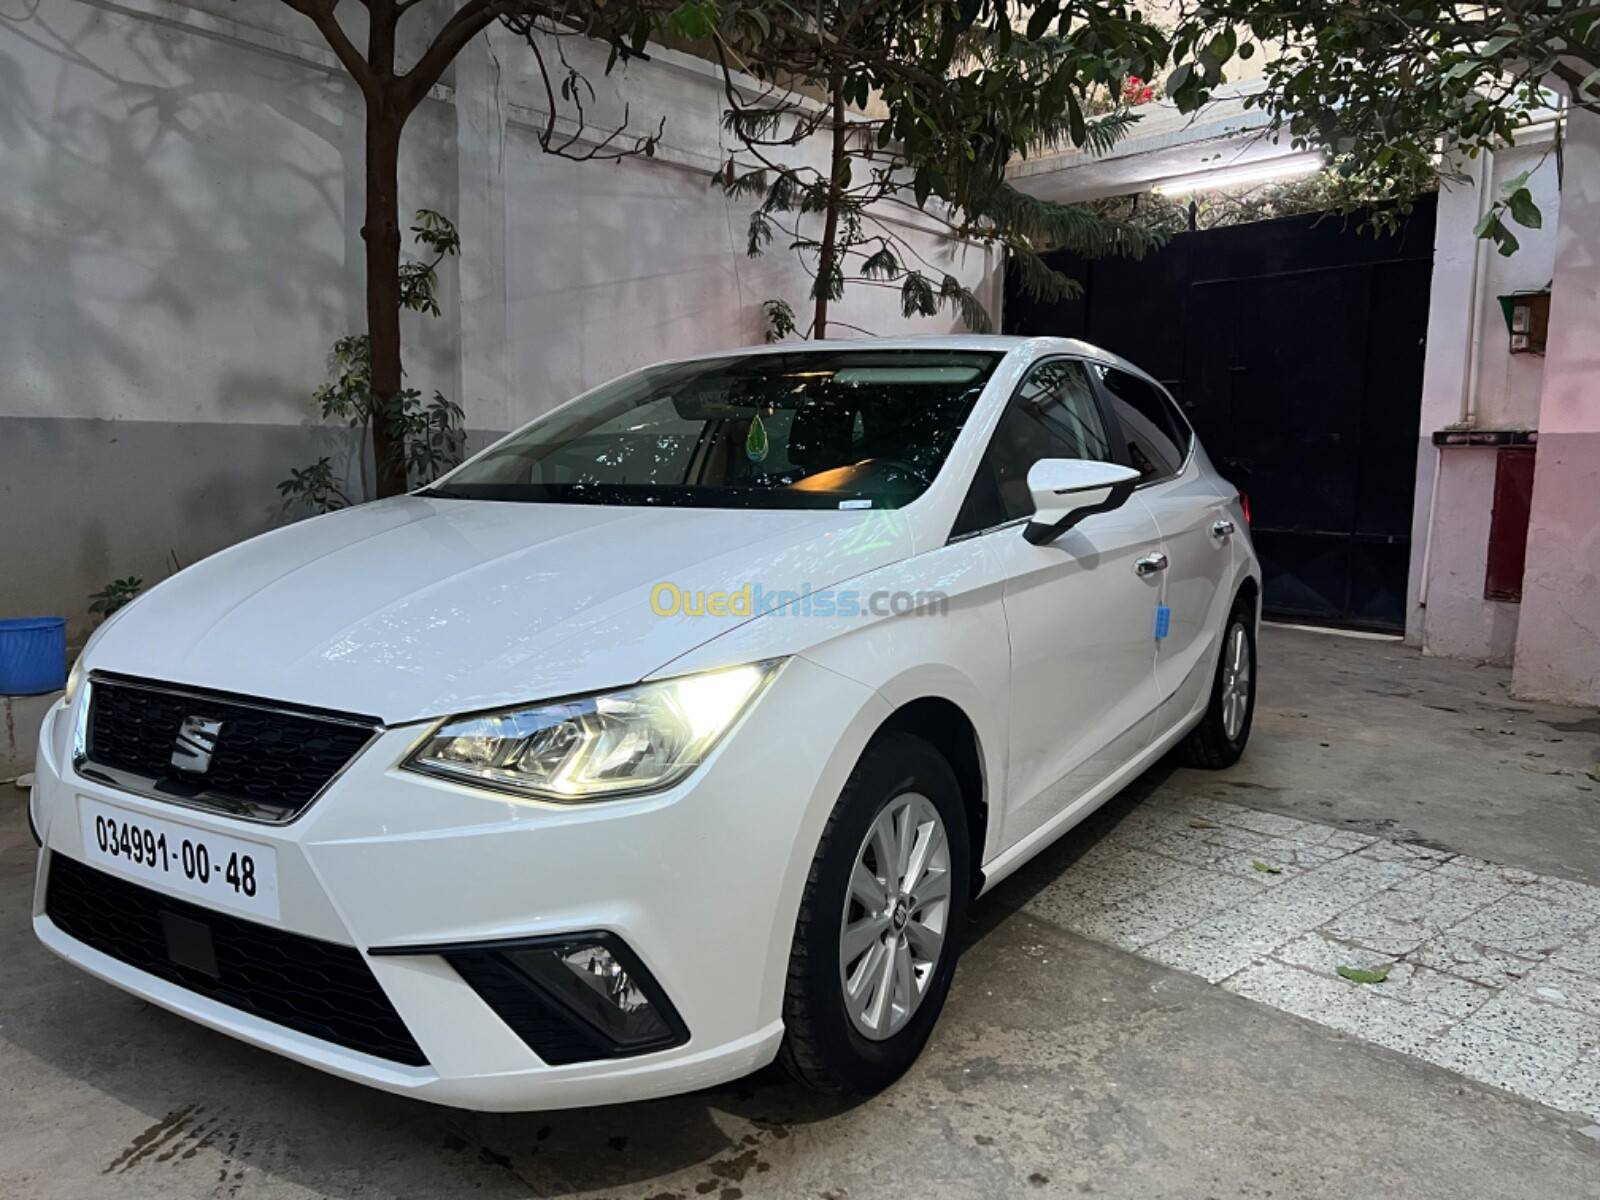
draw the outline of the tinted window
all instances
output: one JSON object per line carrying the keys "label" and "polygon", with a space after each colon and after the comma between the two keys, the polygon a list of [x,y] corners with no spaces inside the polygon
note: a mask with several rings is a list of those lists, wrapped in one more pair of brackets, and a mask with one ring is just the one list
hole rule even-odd
{"label": "tinted window", "polygon": [[428,493],[449,498],[627,505],[660,504],[770,508],[896,508],[914,499],[931,484],[1001,356],[996,353],[830,349],[733,356],[661,366],[626,376],[537,420],[498,446],[469,461]]}
{"label": "tinted window", "polygon": [[1062,458],[1112,461],[1112,450],[1084,363],[1073,360],[1053,360],[1038,365],[1028,375],[1006,407],[975,477],[953,533],[972,532],[1033,515],[1034,507],[1026,482],[1029,469],[1042,458]]}
{"label": "tinted window", "polygon": [[1191,434],[1185,422],[1167,397],[1146,381],[1114,368],[1095,366],[1111,397],[1113,410],[1122,428],[1132,466],[1139,470],[1144,482],[1176,474],[1186,456]]}

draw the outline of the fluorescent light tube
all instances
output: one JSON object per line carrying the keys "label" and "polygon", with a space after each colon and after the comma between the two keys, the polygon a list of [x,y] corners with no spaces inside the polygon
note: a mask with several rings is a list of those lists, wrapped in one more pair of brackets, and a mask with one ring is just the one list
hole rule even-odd
{"label": "fluorescent light tube", "polygon": [[1269,182],[1312,174],[1322,169],[1325,159],[1319,151],[1287,156],[1162,180],[1152,186],[1151,191],[1164,196],[1177,196],[1200,190],[1208,190],[1244,184]]}

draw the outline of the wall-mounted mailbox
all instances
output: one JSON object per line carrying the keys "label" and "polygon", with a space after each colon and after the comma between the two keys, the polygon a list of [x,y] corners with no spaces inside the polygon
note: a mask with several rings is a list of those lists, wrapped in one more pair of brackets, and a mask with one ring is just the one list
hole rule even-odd
{"label": "wall-mounted mailbox", "polygon": [[1529,353],[1543,355],[1545,351],[1550,305],[1550,290],[1515,293],[1498,297],[1510,336],[1510,352],[1514,354]]}

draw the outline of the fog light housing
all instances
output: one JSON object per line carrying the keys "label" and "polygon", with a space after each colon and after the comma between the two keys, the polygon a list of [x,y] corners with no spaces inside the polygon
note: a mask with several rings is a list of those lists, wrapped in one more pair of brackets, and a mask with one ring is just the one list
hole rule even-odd
{"label": "fog light housing", "polygon": [[600,942],[582,942],[507,951],[504,957],[561,1008],[601,1034],[621,1052],[637,1052],[641,1049],[671,1044],[674,1035],[642,981],[621,962],[617,952]]}
{"label": "fog light housing", "polygon": [[622,938],[608,931],[587,931],[568,934],[482,942],[373,947],[367,953],[379,957],[442,956],[500,1019],[545,1062],[552,1066],[631,1056],[673,1048],[689,1041],[689,1031],[658,982]]}

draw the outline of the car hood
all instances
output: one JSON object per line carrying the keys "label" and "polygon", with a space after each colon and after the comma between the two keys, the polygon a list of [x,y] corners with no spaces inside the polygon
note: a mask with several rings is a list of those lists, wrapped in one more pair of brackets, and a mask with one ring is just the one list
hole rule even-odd
{"label": "car hood", "polygon": [[500,503],[405,497],[354,508],[287,527],[227,549],[173,576],[117,614],[85,651],[85,668],[378,717],[388,724],[626,685],[658,671],[672,660],[751,618],[746,615],[658,615],[651,602],[657,584],[670,583],[686,592],[736,592],[748,583],[768,594],[826,588],[909,555],[913,539],[901,512],[729,510]]}

